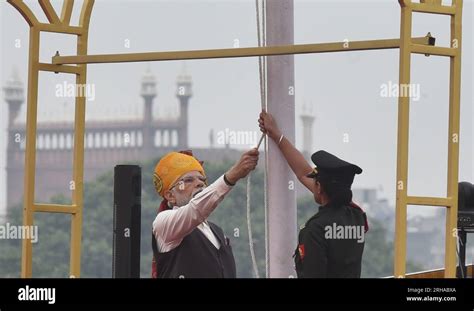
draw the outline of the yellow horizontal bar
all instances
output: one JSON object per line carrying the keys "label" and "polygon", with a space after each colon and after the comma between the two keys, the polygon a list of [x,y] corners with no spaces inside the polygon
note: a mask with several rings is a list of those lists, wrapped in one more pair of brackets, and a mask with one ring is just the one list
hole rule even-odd
{"label": "yellow horizontal bar", "polygon": [[413,53],[430,55],[445,56],[453,57],[457,55],[458,53],[458,49],[453,48],[441,47],[428,46],[416,44],[412,44],[411,47],[411,52]]}
{"label": "yellow horizontal bar", "polygon": [[37,212],[44,212],[57,213],[76,214],[77,212],[77,206],[75,205],[69,205],[49,204],[35,204],[34,207],[34,211]]}
{"label": "yellow horizontal bar", "polygon": [[453,203],[451,198],[446,198],[426,197],[420,197],[408,196],[407,199],[407,204],[412,205],[434,206],[443,206],[448,207],[452,206]]}
{"label": "yellow horizontal bar", "polygon": [[71,34],[82,35],[84,31],[81,27],[73,26],[62,25],[54,24],[49,24],[41,23],[36,27],[41,31],[57,33]]}
{"label": "yellow horizontal bar", "polygon": [[39,63],[38,68],[41,71],[55,72],[75,74],[80,74],[81,69],[75,66],[60,65],[56,65],[43,63]]}
{"label": "yellow horizontal bar", "polygon": [[411,3],[410,6],[413,12],[430,13],[435,14],[450,15],[454,15],[456,11],[456,10],[455,6],[436,6],[428,4],[416,3]]}
{"label": "yellow horizontal bar", "polygon": [[[53,64],[79,64],[102,63],[132,62],[151,61],[156,61],[223,58],[245,57],[297,54],[320,53],[383,49],[391,49],[400,47],[400,39],[385,39],[381,40],[357,41],[311,44],[262,47],[239,48],[204,50],[180,51],[115,54],[88,55],[70,56],[53,56],[52,61]],[[412,38],[412,43],[423,44],[430,44],[431,36]]]}

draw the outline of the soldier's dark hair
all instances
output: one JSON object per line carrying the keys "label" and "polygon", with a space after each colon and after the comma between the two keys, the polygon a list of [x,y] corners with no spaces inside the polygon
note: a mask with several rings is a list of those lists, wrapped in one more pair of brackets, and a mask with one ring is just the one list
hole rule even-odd
{"label": "soldier's dark hair", "polygon": [[353,195],[350,186],[346,184],[328,179],[321,176],[318,176],[314,179],[320,183],[322,188],[328,197],[331,203],[339,205],[348,205],[352,200]]}

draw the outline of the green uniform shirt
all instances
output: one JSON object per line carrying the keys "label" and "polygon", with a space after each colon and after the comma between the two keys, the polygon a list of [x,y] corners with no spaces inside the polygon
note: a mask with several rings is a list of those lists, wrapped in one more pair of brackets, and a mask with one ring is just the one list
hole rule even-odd
{"label": "green uniform shirt", "polygon": [[299,233],[298,246],[294,254],[296,271],[299,278],[360,278],[362,257],[365,241],[365,213],[359,209],[344,205],[337,206],[330,203],[324,206],[321,206],[319,212],[309,219]]}

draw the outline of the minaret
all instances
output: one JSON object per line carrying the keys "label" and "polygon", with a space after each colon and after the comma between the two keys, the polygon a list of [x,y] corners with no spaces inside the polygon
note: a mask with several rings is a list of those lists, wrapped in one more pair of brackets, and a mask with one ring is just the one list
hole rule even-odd
{"label": "minaret", "polygon": [[8,105],[7,153],[6,164],[6,181],[7,185],[6,198],[6,204],[7,208],[11,208],[14,205],[20,203],[22,195],[24,171],[23,168],[24,166],[22,150],[20,148],[20,142],[14,140],[19,139],[24,140],[25,138],[19,133],[18,128],[15,128],[14,122],[19,113],[19,112],[24,101],[24,88],[19,76],[18,71],[14,68],[13,73],[3,89],[5,96],[5,101]]}
{"label": "minaret", "polygon": [[156,79],[148,66],[142,78],[141,89],[141,95],[144,99],[143,122],[143,149],[145,153],[145,158],[153,157],[154,141],[153,113],[153,101],[157,94],[156,91]]}
{"label": "minaret", "polygon": [[17,116],[24,101],[24,91],[23,84],[20,80],[18,72],[14,67],[12,75],[6,84],[4,88],[5,96],[5,100],[8,105],[8,128],[12,127],[13,123]]}
{"label": "minaret", "polygon": [[311,154],[314,152],[312,145],[313,137],[313,125],[315,118],[310,111],[307,110],[305,104],[303,107],[303,112],[301,116],[300,117],[302,121],[303,129],[303,155],[304,155],[306,159],[310,159]]}
{"label": "minaret", "polygon": [[180,105],[180,127],[178,131],[178,146],[181,148],[188,148],[188,108],[189,100],[192,95],[192,80],[191,76],[186,73],[186,68],[184,64],[182,73],[178,76],[177,81],[177,90],[176,95],[179,101]]}

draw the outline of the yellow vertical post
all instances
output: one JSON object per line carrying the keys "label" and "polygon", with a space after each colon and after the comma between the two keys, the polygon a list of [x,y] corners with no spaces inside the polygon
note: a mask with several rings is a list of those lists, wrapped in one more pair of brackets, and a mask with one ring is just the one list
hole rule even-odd
{"label": "yellow vertical post", "polygon": [[[462,0],[454,0],[451,6],[443,6],[440,0],[423,0],[419,3],[413,3],[409,0],[399,0],[402,10],[400,56],[400,86],[405,86],[405,90],[409,90],[410,76],[410,57],[412,53],[450,57],[450,85],[449,118],[448,153],[447,198],[415,197],[407,195],[408,151],[409,119],[409,97],[405,94],[399,94],[399,106],[397,172],[397,197],[396,216],[395,257],[394,274],[398,277],[404,277],[406,272],[405,262],[406,258],[406,222],[407,204],[445,206],[447,210],[445,230],[446,234],[445,247],[445,277],[450,278],[455,277],[456,273],[457,214],[459,154],[460,93],[462,18]],[[411,19],[413,11],[424,13],[451,15],[451,47],[434,47],[422,46],[409,39],[411,35]]]}
{"label": "yellow vertical post", "polygon": [[[71,223],[71,238],[70,261],[70,277],[80,277],[80,266],[81,260],[80,253],[81,249],[82,227],[83,203],[83,185],[84,157],[84,145],[85,117],[86,99],[85,94],[76,94],[75,111],[74,145],[73,166],[73,205],[77,206],[77,212],[72,214]],[[78,35],[77,48],[77,55],[86,55],[88,44],[88,31],[91,12],[94,0],[85,0],[81,13],[79,25],[83,30],[82,34]],[[76,84],[82,87],[79,89],[85,89],[87,68],[87,64],[77,65],[79,72],[76,76]]]}
{"label": "yellow vertical post", "polygon": [[[39,55],[40,33],[37,28],[31,26],[30,31],[29,47],[30,51],[29,56],[29,64],[27,102],[27,121],[26,136],[24,186],[23,226],[33,226],[34,220],[35,183],[36,153],[37,104],[38,94],[39,66]],[[31,239],[25,237],[22,241],[21,277],[29,279],[32,275],[32,244]]]}
{"label": "yellow vertical post", "polygon": [[[80,263],[82,228],[83,194],[84,139],[85,121],[85,108],[86,102],[84,94],[76,94],[73,162],[72,205],[63,205],[41,204],[35,203],[35,178],[37,111],[39,72],[43,71],[67,73],[76,75],[76,84],[81,85],[86,85],[86,77],[87,65],[68,66],[47,64],[39,62],[40,35],[42,31],[67,34],[77,36],[77,55],[87,55],[88,29],[94,0],[84,0],[78,26],[71,26],[70,22],[73,8],[73,0],[64,0],[60,18],[57,14],[49,0],[38,0],[50,23],[40,23],[28,6],[21,0],[8,0],[8,2],[20,12],[30,26],[29,69],[28,80],[27,113],[24,190],[25,194],[23,220],[24,226],[32,226],[34,222],[34,212],[49,212],[71,214],[71,228],[70,277],[80,277]],[[21,277],[26,278],[32,277],[32,244],[30,239],[23,239],[22,246]]]}
{"label": "yellow vertical post", "polygon": [[455,51],[455,55],[450,58],[450,84],[449,107],[449,125],[448,150],[447,196],[451,199],[451,204],[448,208],[446,218],[445,262],[445,277],[453,279],[456,275],[456,255],[457,233],[458,194],[459,147],[460,111],[461,58],[462,24],[462,10],[463,0],[453,0],[453,5],[455,8],[455,14],[451,16],[451,46]]}
{"label": "yellow vertical post", "polygon": [[[398,106],[398,128],[397,151],[397,168],[396,213],[395,240],[394,269],[394,275],[397,277],[404,277],[406,272],[406,267],[405,263],[406,257],[406,238],[407,216],[407,192],[408,158],[409,128],[409,107],[410,103],[409,92],[403,94],[399,92]],[[400,0],[401,10],[401,17],[399,75],[399,91],[409,85],[410,81],[411,55],[412,10],[409,6],[410,0]]]}

